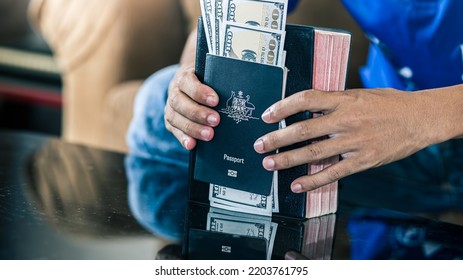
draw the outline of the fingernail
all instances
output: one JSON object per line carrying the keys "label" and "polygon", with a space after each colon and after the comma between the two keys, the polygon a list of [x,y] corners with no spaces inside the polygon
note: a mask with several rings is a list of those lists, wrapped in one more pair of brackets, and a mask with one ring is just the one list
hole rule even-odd
{"label": "fingernail", "polygon": [[298,193],[302,192],[302,185],[297,183],[293,185],[292,184],[291,188],[294,193]]}
{"label": "fingernail", "polygon": [[188,146],[189,146],[189,142],[190,142],[188,138],[186,138],[181,142],[183,142],[183,146],[187,149],[189,149]]}
{"label": "fingernail", "polygon": [[264,150],[264,143],[262,139],[258,139],[254,144],[254,149],[258,152],[263,152]]}
{"label": "fingernail", "polygon": [[200,133],[201,137],[205,140],[209,140],[210,136],[211,133],[210,133],[209,129],[205,128],[203,128]]}
{"label": "fingernail", "polygon": [[265,158],[263,161],[263,165],[266,170],[273,171],[273,170],[275,166],[275,161],[271,158]]}
{"label": "fingernail", "polygon": [[214,115],[209,115],[207,118],[208,125],[209,123],[212,127],[213,126],[217,125],[218,121],[217,117]]}
{"label": "fingernail", "polygon": [[273,105],[266,110],[264,112],[262,115],[262,119],[267,122],[269,122],[271,117],[271,113],[274,111],[274,107]]}
{"label": "fingernail", "polygon": [[212,107],[216,106],[218,102],[218,99],[214,96],[210,95],[212,96],[208,96],[206,99],[206,104]]}

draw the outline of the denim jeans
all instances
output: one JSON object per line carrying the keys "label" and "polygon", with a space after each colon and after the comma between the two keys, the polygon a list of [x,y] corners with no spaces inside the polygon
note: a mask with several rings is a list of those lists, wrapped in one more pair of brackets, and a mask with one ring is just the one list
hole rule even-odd
{"label": "denim jeans", "polygon": [[129,148],[131,154],[138,157],[179,165],[186,167],[188,166],[188,151],[184,149],[174,136],[166,129],[164,121],[164,108],[166,104],[169,84],[178,69],[178,65],[174,65],[165,68],[155,73],[146,80],[137,94],[134,106],[134,115],[128,130],[126,138]]}

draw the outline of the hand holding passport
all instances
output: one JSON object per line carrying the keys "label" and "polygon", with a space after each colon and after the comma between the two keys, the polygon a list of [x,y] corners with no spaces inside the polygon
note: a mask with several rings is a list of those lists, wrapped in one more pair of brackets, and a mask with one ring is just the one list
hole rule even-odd
{"label": "hand holding passport", "polygon": [[[196,152],[194,178],[210,184],[210,201],[212,205],[223,208],[260,214],[270,216],[276,205],[273,193],[277,183],[277,176],[262,167],[262,161],[265,156],[255,153],[253,143],[259,136],[278,129],[278,124],[265,124],[261,118],[262,113],[270,106],[283,97],[285,77],[285,57],[284,46],[287,6],[287,0],[266,1],[246,0],[236,0],[220,1],[201,0],[204,27],[208,49],[204,70],[204,83],[214,89],[219,96],[219,104],[215,108],[220,114],[221,123],[215,130],[215,136],[210,142],[198,142]],[[222,195],[216,194],[219,188]]]}
{"label": "hand holding passport", "polygon": [[[350,35],[345,32],[329,31],[324,43],[315,45],[316,34],[327,33],[324,30],[312,27],[286,25],[287,0],[200,0],[203,16],[199,23],[196,62],[196,74],[199,80],[214,89],[219,96],[219,105],[213,108],[220,114],[220,123],[215,129],[214,138],[207,142],[198,141],[196,150],[192,151],[190,162],[190,193],[198,189],[198,181],[209,185],[209,204],[220,208],[269,216],[273,213],[300,218],[321,215],[336,211],[337,188],[330,187],[326,194],[318,193],[315,197],[304,194],[293,194],[289,188],[290,183],[297,178],[319,169],[305,166],[283,170],[278,173],[265,170],[262,165],[263,158],[269,154],[256,154],[253,145],[259,137],[279,128],[279,124],[265,124],[261,118],[262,113],[273,104],[284,97],[300,91],[312,88],[314,59],[317,51],[321,52],[328,84],[336,84],[337,88],[344,87],[344,78],[339,79],[339,75],[345,76],[347,64],[348,51],[339,53],[333,48],[350,45]],[[280,126],[289,125],[308,118],[312,115],[306,112],[288,118]],[[284,149],[293,149],[310,143],[304,142]],[[341,42],[335,38],[342,38]],[[320,45],[322,49],[316,49]]]}

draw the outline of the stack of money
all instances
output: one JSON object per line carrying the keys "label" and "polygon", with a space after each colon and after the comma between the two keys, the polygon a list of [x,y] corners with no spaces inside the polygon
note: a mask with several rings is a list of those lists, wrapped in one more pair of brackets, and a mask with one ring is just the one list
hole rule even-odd
{"label": "stack of money", "polygon": [[[215,55],[270,65],[278,66],[284,68],[286,54],[284,50],[285,29],[288,5],[288,0],[200,0],[203,21],[209,53]],[[210,183],[209,199],[211,206],[234,211],[270,216],[275,212],[279,212],[278,201],[278,173],[274,172],[271,195],[256,194]]]}
{"label": "stack of money", "polygon": [[288,5],[288,0],[200,0],[204,26],[205,29],[209,53],[221,56],[234,58],[266,64],[280,66],[284,66],[284,44],[286,20]]}
{"label": "stack of money", "polygon": [[[351,35],[347,33],[342,33],[329,30],[315,29],[314,34],[313,80],[312,88],[324,91],[339,91],[344,90],[346,82],[348,60],[351,40]],[[331,213],[335,213],[337,209],[338,183],[337,181],[307,193],[307,197],[306,218],[315,217]],[[309,174],[314,174],[325,169],[339,161],[339,156],[335,156],[318,162],[314,162],[309,165]],[[318,117],[322,115],[317,113],[312,117]]]}

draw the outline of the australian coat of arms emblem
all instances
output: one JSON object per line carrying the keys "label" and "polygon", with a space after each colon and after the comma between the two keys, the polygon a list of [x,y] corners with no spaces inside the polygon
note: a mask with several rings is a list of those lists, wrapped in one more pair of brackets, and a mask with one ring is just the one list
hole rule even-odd
{"label": "australian coat of arms emblem", "polygon": [[250,102],[249,103],[250,97],[248,94],[245,98],[242,91],[239,91],[237,95],[233,90],[230,97],[226,103],[226,107],[221,109],[220,112],[226,114],[228,117],[233,119],[237,124],[243,121],[247,121],[250,119],[260,119],[252,116],[255,109],[255,105]]}

